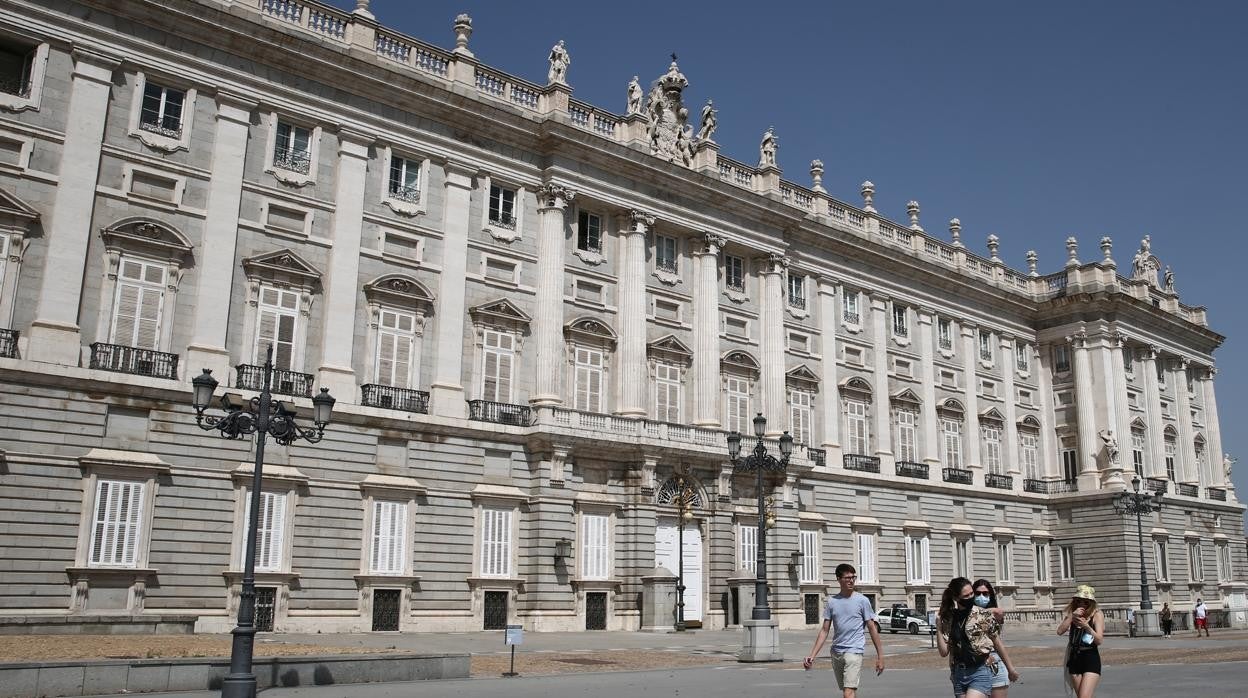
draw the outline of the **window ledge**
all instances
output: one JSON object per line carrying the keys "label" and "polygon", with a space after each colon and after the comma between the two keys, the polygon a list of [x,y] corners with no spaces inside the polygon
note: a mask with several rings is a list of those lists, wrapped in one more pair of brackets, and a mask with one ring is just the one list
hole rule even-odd
{"label": "window ledge", "polygon": [[799,308],[786,304],[786,310],[789,315],[799,320],[809,317],[809,313],[806,309]]}
{"label": "window ledge", "polygon": [[570,580],[570,584],[575,588],[589,590],[614,589],[621,587],[625,581],[618,579],[585,579],[577,578]]}
{"label": "window ledge", "polygon": [[130,136],[140,141],[144,146],[162,153],[167,154],[182,150],[189,150],[189,144],[186,138],[176,139],[146,130],[141,129],[129,132]]}
{"label": "window ledge", "polygon": [[480,588],[499,587],[517,588],[526,585],[526,579],[522,578],[504,577],[468,577],[466,580],[470,587]]}
{"label": "window ledge", "polygon": [[493,238],[502,242],[509,243],[515,242],[521,238],[521,233],[518,227],[513,229],[502,227],[487,223],[482,232],[489,233]]}
{"label": "window ledge", "polygon": [[843,323],[843,326],[848,332],[856,334],[862,332],[862,326],[858,324]]}
{"label": "window ledge", "polygon": [[98,579],[130,579],[137,580],[144,579],[149,580],[155,578],[158,574],[158,570],[151,568],[127,567],[116,567],[73,566],[64,568],[71,581]]}
{"label": "window ledge", "polygon": [[264,171],[270,174],[276,179],[283,184],[298,187],[306,186],[314,183],[314,178],[309,175],[306,175],[271,166]]}
{"label": "window ledge", "polygon": [[683,280],[679,274],[661,269],[657,269],[651,273],[659,282],[669,286],[675,286],[676,284],[683,283]]}
{"label": "window ledge", "polygon": [[376,573],[358,574],[354,575],[357,584],[360,588],[367,586],[375,587],[396,586],[405,587],[414,585],[420,582],[422,576],[412,575],[396,575]]}
{"label": "window ledge", "polygon": [[751,299],[745,292],[734,289],[726,289],[721,293],[732,302],[738,304],[742,304],[747,302]]}
{"label": "window ledge", "polygon": [[[300,579],[300,573],[289,571],[254,571],[255,583],[259,585],[272,584],[281,584],[290,585]],[[220,574],[231,584],[240,584],[244,575],[243,570],[225,570]]]}
{"label": "window ledge", "polygon": [[393,212],[402,216],[412,218],[426,213],[425,209],[423,205],[387,197],[381,202],[386,206],[390,208]]}
{"label": "window ledge", "polygon": [[597,266],[603,264],[606,260],[600,251],[586,250],[578,248],[573,253],[576,257],[580,259],[586,264],[593,266]]}

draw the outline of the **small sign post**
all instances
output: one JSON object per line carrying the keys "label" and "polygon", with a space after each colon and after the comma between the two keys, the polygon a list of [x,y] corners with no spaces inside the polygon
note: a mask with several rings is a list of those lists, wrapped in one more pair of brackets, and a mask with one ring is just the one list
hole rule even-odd
{"label": "small sign post", "polygon": [[505,643],[510,646],[510,670],[501,675],[505,677],[514,677],[519,675],[515,670],[515,646],[523,643],[523,629],[522,625],[507,625],[505,631]]}

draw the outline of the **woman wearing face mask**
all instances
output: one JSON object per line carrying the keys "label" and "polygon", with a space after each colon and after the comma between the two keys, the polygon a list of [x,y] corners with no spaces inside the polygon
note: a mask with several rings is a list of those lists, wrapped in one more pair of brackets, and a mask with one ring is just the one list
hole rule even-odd
{"label": "woman wearing face mask", "polygon": [[992,692],[993,658],[994,640],[1000,628],[1000,619],[991,610],[977,606],[974,601],[973,584],[964,577],[953,578],[943,593],[937,620],[938,630],[936,635],[940,656],[949,658],[951,670],[950,676],[955,696],[959,698],[987,698]]}
{"label": "woman wearing face mask", "polygon": [[1093,698],[1101,675],[1102,667],[1098,648],[1104,638],[1104,615],[1097,607],[1094,588],[1088,585],[1079,585],[1073,598],[1064,610],[1064,616],[1057,629],[1058,635],[1069,633],[1065,667],[1068,685],[1073,689],[1077,698]]}
{"label": "woman wearing face mask", "polygon": [[[994,638],[994,650],[992,657],[997,668],[993,675],[992,688],[992,698],[1006,698],[1010,684],[1019,681],[1020,677],[1011,661],[1003,641],[998,633]],[[987,579],[977,579],[973,585],[974,593],[973,600],[976,606],[981,608],[994,609],[998,608],[997,598],[992,584]],[[1000,668],[1003,663],[1004,669]]]}

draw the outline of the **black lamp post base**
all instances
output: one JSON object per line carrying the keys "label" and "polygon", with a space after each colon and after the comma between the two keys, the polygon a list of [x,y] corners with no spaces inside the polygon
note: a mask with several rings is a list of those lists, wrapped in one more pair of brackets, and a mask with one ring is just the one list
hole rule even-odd
{"label": "black lamp post base", "polygon": [[780,638],[777,619],[771,618],[764,620],[743,620],[742,625],[744,636],[742,649],[738,655],[738,662],[779,662],[784,660],[780,645]]}
{"label": "black lamp post base", "polygon": [[255,674],[229,674],[224,679],[221,688],[221,694],[222,698],[255,698],[257,694],[257,684]]}

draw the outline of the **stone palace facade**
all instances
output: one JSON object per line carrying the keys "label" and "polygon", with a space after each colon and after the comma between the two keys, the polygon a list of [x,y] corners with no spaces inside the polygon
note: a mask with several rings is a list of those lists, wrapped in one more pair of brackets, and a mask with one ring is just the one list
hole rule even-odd
{"label": "stone palace facade", "polygon": [[1199,595],[1216,607],[1246,607],[1243,514],[1222,459],[1212,354],[1224,338],[1209,328],[1204,309],[1183,304],[1146,238],[1137,252],[1070,241],[1059,272],[1007,267],[990,236],[984,256],[971,251],[954,219],[951,241],[924,232],[914,201],[900,223],[877,212],[869,181],[856,204],[828,196],[815,160],[809,186],[781,178],[774,132],[763,135],[757,166],[720,154],[709,103],[695,133],[679,65],[655,66],[652,87],[621,86],[622,115],[574,99],[567,46],[551,49],[549,84],[537,85],[480,63],[470,49],[471,18],[456,18],[451,50],[383,27],[364,0],[350,13],[310,0],[9,0],[0,6],[0,482],[0,624],[174,622],[218,632],[234,625],[254,444],[197,429],[189,381],[206,367],[242,399],[256,395],[266,348],[274,347],[275,389],[306,414],[320,385],[339,400],[322,443],[267,448],[257,558],[261,623],[285,631],[472,630],[519,622],[531,630],[642,628],[646,589],[669,580],[683,553],[688,620],[710,628],[738,625],[759,538],[753,477],[734,473],[724,437],[763,414],[771,440],[788,430],[798,444],[786,475],[768,485],[766,520],[773,608],[783,628],[811,623],[839,562],[856,563],[860,588],[878,603],[929,607],[954,574],[991,578],[1011,609],[1039,613],[1064,603],[1077,583],[1091,583],[1111,610],[1138,600],[1136,524],[1111,504],[1137,472],[1165,506],[1142,523],[1153,597],[1184,607]]}

